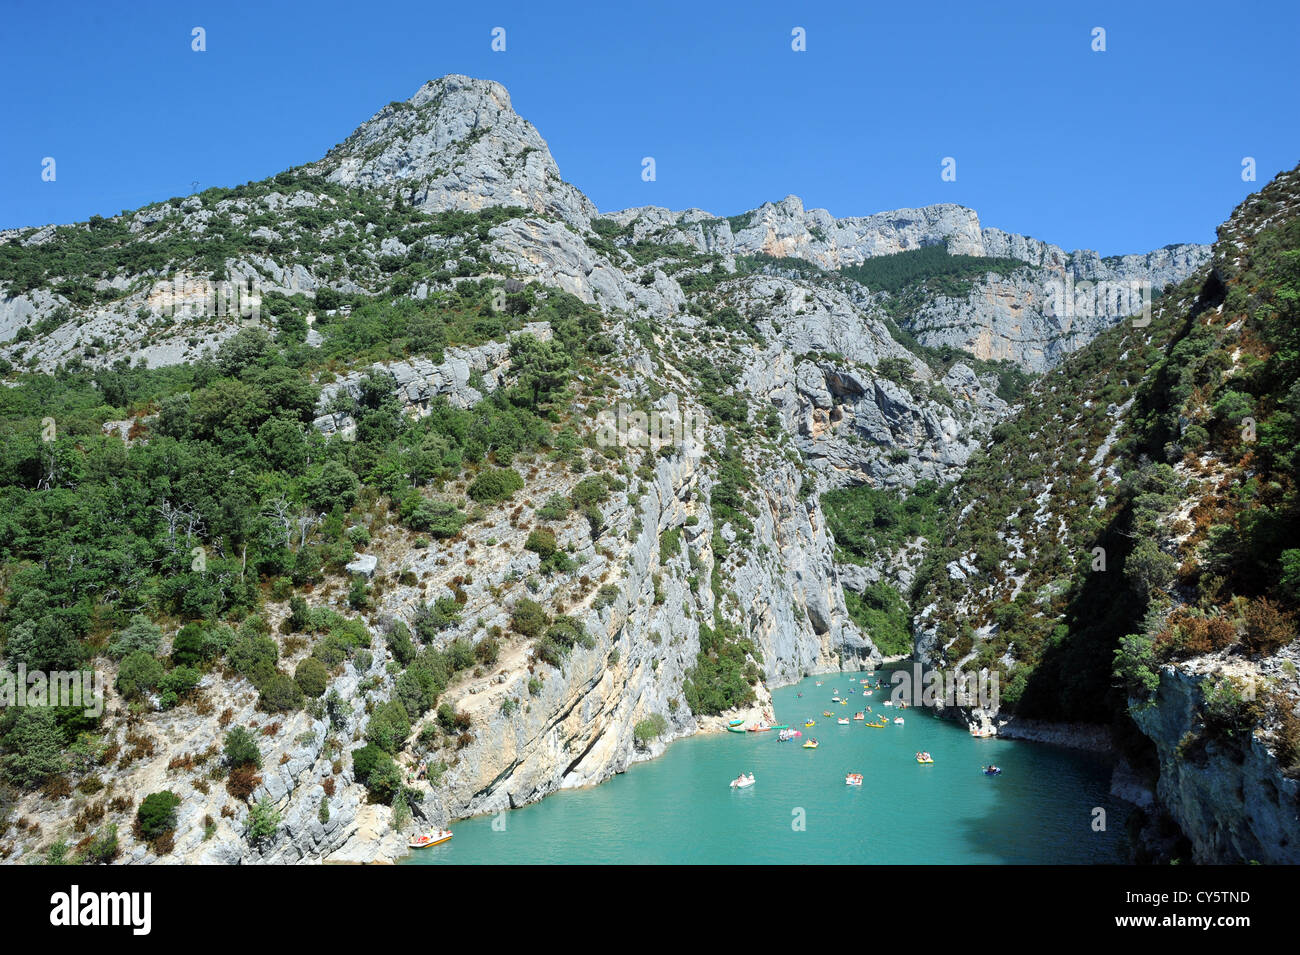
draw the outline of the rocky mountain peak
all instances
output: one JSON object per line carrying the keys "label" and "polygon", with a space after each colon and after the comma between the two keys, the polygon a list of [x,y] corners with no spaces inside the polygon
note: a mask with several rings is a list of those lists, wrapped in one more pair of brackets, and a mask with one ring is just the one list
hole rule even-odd
{"label": "rocky mountain peak", "polygon": [[317,164],[330,180],[346,186],[392,191],[412,204],[435,212],[451,210],[475,211],[491,206],[520,206],[541,214],[548,214],[585,228],[596,211],[592,203],[565,181],[538,130],[514,111],[508,91],[500,83],[458,75],[449,75],[426,83],[408,100],[389,103]]}

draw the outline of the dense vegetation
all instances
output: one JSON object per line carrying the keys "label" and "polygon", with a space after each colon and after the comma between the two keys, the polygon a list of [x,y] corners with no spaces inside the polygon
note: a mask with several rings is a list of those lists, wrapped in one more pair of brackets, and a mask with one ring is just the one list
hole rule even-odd
{"label": "dense vegetation", "polygon": [[[326,323],[320,349],[252,327],[227,340],[208,360],[155,370],[120,363],[108,369],[61,369],[54,375],[24,375],[0,393],[0,569],[4,586],[0,628],[5,665],[43,671],[89,668],[97,656],[117,662],[116,687],[134,711],[204,704],[198,685],[204,673],[217,667],[252,681],[268,714],[305,707],[338,725],[349,706],[328,686],[347,658],[363,671],[370,666],[373,634],[360,619],[308,605],[301,595],[341,572],[377,521],[394,520],[443,539],[458,534],[472,505],[505,500],[523,485],[511,459],[540,450],[571,453],[572,445],[551,419],[574,365],[611,348],[596,311],[561,293],[520,293],[517,306],[500,313],[492,306],[489,283],[471,283],[423,302],[367,303]],[[389,376],[368,373],[355,394],[342,391],[329,410],[352,416],[355,440],[327,439],[312,426],[321,388],[341,356],[389,357],[502,336],[523,317],[551,321],[555,337],[549,343],[518,335],[510,345],[515,381],[466,411],[437,400],[418,421],[403,413]],[[113,731],[75,709],[8,709],[0,713],[0,785],[61,791],[99,766],[127,765],[144,751],[124,749]],[[401,667],[392,706],[370,718],[369,742],[391,757],[413,720],[434,708],[454,673],[495,657],[493,636],[435,647],[436,636],[459,617],[458,594],[433,596],[411,631],[395,622],[383,632]],[[235,790],[246,796],[257,772],[250,759],[227,764]],[[371,792],[386,801],[399,792],[381,761]],[[269,604],[287,602],[290,612],[277,639],[269,622]],[[347,596],[354,610],[368,606],[367,585],[358,578]],[[447,499],[446,482],[464,476],[470,501]],[[289,672],[281,655],[304,642],[312,651]],[[103,431],[104,421],[133,420],[128,441]],[[152,803],[140,825],[153,832],[161,815]],[[466,726],[452,718],[449,731],[464,746]],[[163,633],[179,627],[168,649]]]}
{"label": "dense vegetation", "polygon": [[[895,491],[861,485],[830,491],[822,495],[821,503],[837,547],[837,561],[848,563],[882,565],[903,548],[920,538],[933,541],[939,536],[941,512],[948,492],[932,481],[922,481],[904,498]],[[868,634],[879,649],[887,655],[910,654],[912,643],[909,603],[893,586],[883,580],[870,585],[861,595],[845,588],[845,600],[850,617]]]}
{"label": "dense vegetation", "polygon": [[857,265],[841,267],[840,273],[876,291],[897,295],[908,289],[925,284],[932,292],[952,296],[960,296],[969,293],[972,280],[980,278],[990,272],[1005,275],[1025,267],[1026,263],[1018,259],[952,254],[941,244],[870,258]]}
{"label": "dense vegetation", "polygon": [[[925,602],[936,601],[940,642],[949,663],[973,657],[965,666],[1002,669],[1007,654],[1016,664],[1003,678],[1003,705],[1037,717],[1107,721],[1124,712],[1128,694],[1147,695],[1155,688],[1158,663],[1206,652],[1268,653],[1293,640],[1300,587],[1300,554],[1288,529],[1298,525],[1294,451],[1300,432],[1300,385],[1296,384],[1300,318],[1300,222],[1295,213],[1295,184],[1278,181],[1241,207],[1223,231],[1210,277],[1190,281],[1161,299],[1148,329],[1125,324],[1105,332],[1033,386],[1017,416],[995,427],[989,451],[973,460],[956,491],[941,545],[932,552],[921,580]],[[1288,706],[1249,704],[1235,688],[1215,689],[1217,703],[1249,723],[1275,706],[1285,727]],[[966,554],[977,575],[948,573],[947,566]],[[1101,470],[1110,466],[1121,478],[1103,488]],[[1133,407],[1118,426],[1117,408],[1131,401]]]}

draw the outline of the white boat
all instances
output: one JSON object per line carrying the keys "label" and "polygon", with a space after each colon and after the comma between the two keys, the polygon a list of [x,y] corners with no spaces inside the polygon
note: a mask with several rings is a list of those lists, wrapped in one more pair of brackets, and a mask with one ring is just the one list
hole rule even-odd
{"label": "white boat", "polygon": [[840,725],[850,725],[850,720],[846,718],[841,718],[836,721]]}
{"label": "white boat", "polygon": [[901,717],[897,717],[899,718],[895,718],[893,722],[897,725],[903,725],[905,720]]}
{"label": "white boat", "polygon": [[755,782],[755,776],[751,773],[747,775],[743,774],[737,778],[732,780],[730,784],[731,788],[741,789],[751,787]]}
{"label": "white boat", "polygon": [[884,706],[893,706],[893,701],[891,700],[886,700],[882,702]]}
{"label": "white boat", "polygon": [[450,831],[441,829],[415,836],[407,843],[410,848],[425,848],[441,844],[450,840],[453,834]]}

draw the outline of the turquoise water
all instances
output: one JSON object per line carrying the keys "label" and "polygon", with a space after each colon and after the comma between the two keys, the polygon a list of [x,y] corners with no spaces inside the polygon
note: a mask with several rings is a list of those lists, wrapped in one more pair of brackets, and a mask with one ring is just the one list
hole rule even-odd
{"label": "turquoise water", "polygon": [[[973,740],[963,728],[914,708],[897,712],[879,703],[888,697],[888,672],[877,671],[887,685],[865,701],[892,720],[883,730],[834,722],[865,707],[856,676],[829,673],[774,692],[776,716],[821,741],[816,751],[777,741],[776,734],[705,734],[673,742],[660,758],[642,763],[596,787],[560,792],[497,817],[483,816],[454,823],[451,843],[412,853],[411,864],[536,863],[902,863],[906,864],[1098,863],[1123,862],[1124,804],[1108,796],[1110,765],[1096,756],[1055,747],[1007,740]],[[747,790],[732,790],[727,783],[741,772],[754,772],[757,784]],[[1094,806],[1106,809],[1106,832],[1092,830]],[[857,690],[846,707],[830,702],[836,688],[843,697],[852,685]],[[991,762],[1003,768],[1001,777],[985,777],[980,767]],[[849,771],[865,775],[862,788],[844,785]],[[929,750],[936,763],[918,766],[913,754]],[[801,726],[805,717],[817,720],[812,729]],[[903,727],[891,723],[896,714],[905,718]]]}

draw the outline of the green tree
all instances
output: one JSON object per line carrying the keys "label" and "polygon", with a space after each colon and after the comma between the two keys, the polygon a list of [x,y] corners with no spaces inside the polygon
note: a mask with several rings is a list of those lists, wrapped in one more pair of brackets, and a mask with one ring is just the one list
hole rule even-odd
{"label": "green tree", "polygon": [[164,669],[161,663],[151,654],[143,650],[136,650],[127,655],[120,667],[116,682],[117,689],[127,698],[137,698],[155,689],[163,677]]}
{"label": "green tree", "polygon": [[255,737],[252,732],[242,726],[235,726],[227,733],[223,751],[223,757],[227,765],[232,768],[249,765],[260,768],[262,764],[262,757]]}
{"label": "green tree", "polygon": [[27,707],[19,710],[13,726],[5,736],[5,748],[9,751],[2,761],[6,776],[21,788],[33,788],[50,778],[61,774],[67,769],[64,754],[66,740],[53,709],[42,707]]}
{"label": "green tree", "polygon": [[536,409],[553,398],[556,392],[565,386],[569,378],[571,359],[564,347],[554,340],[544,342],[529,334],[523,334],[511,339],[510,354],[512,369],[516,377],[517,389],[529,407]]}

